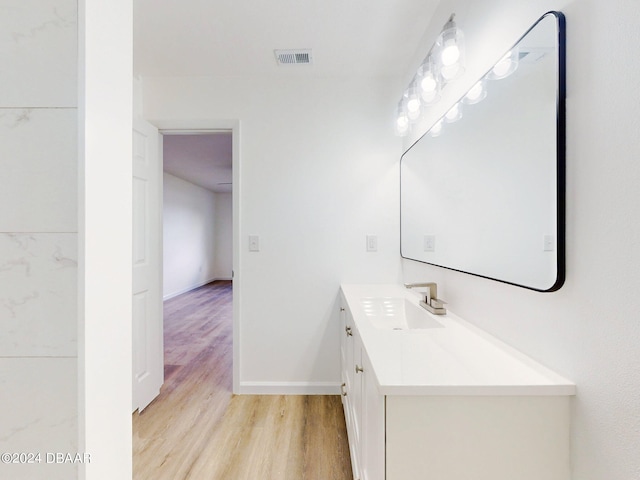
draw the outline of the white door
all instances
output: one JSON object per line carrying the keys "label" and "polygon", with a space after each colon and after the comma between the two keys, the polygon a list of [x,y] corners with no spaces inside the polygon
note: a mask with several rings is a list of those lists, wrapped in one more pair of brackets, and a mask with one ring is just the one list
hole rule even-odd
{"label": "white door", "polygon": [[157,396],[164,379],[162,285],[162,191],[161,187],[162,163],[159,132],[154,126],[141,119],[135,119],[133,134],[133,320],[133,411],[137,410],[141,411]]}

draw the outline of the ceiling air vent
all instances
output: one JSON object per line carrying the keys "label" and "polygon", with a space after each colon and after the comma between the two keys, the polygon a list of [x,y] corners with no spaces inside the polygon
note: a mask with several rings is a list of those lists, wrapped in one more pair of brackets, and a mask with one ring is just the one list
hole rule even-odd
{"label": "ceiling air vent", "polygon": [[307,65],[312,63],[312,54],[311,49],[297,49],[295,50],[274,50],[278,65]]}

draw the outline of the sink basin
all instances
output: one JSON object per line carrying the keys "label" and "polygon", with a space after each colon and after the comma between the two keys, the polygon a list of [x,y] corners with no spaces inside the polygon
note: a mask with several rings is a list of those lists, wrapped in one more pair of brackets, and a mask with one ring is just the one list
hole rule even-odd
{"label": "sink basin", "polygon": [[367,298],[362,298],[361,302],[365,315],[373,327],[377,329],[403,331],[416,331],[433,328],[443,328],[443,325],[426,312],[425,310],[404,298],[369,297]]}

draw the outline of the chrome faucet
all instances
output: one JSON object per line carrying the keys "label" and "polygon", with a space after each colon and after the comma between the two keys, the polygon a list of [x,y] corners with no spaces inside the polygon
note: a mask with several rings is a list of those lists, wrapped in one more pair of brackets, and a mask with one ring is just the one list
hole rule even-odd
{"label": "chrome faucet", "polygon": [[437,284],[434,282],[427,282],[423,283],[404,284],[407,289],[420,288],[428,288],[419,304],[428,311],[434,314],[441,315],[446,314],[446,310],[444,307],[445,301],[437,298]]}

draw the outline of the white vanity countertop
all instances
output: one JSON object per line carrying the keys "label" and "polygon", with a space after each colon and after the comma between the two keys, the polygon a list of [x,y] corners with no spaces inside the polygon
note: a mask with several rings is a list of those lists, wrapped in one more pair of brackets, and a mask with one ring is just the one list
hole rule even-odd
{"label": "white vanity countertop", "polygon": [[[523,396],[575,395],[576,385],[485,332],[449,312],[445,315],[433,315],[418,306],[419,295],[399,285],[373,285],[342,285],[341,289],[347,302],[368,357],[373,367],[380,393],[386,395],[515,395]],[[371,315],[377,316],[375,305],[389,301],[397,303],[402,299],[410,301],[441,325],[435,328],[407,331],[374,328]]]}

